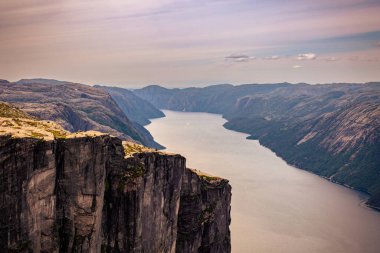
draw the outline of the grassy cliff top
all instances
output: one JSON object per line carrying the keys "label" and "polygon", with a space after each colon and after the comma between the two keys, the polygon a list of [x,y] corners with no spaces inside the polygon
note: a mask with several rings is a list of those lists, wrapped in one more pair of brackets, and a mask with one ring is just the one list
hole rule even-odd
{"label": "grassy cliff top", "polygon": [[133,142],[127,141],[123,141],[123,145],[125,154],[127,156],[131,156],[136,153],[147,152],[156,152],[156,150]]}
{"label": "grassy cliff top", "polygon": [[58,124],[53,121],[41,121],[34,118],[24,112],[13,106],[5,103],[0,103],[0,135],[10,135],[15,138],[22,138],[27,137],[40,139],[51,140],[58,138],[68,138],[91,137],[98,136],[104,134],[99,132],[94,131],[71,133],[65,130]]}
{"label": "grassy cliff top", "polygon": [[187,168],[196,174],[204,180],[208,182],[219,182],[225,180],[225,179],[215,176],[199,170],[195,169]]}

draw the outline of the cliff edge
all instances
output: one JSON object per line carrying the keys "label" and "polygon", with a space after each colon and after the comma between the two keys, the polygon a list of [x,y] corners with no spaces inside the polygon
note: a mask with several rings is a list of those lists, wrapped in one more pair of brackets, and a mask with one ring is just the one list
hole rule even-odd
{"label": "cliff edge", "polygon": [[[162,153],[142,148],[134,143],[127,144],[115,137],[94,134],[62,135],[46,138],[42,136],[13,136],[3,132],[0,138],[0,252],[230,252],[230,212],[231,188],[227,180],[205,175],[187,168],[185,158],[179,155]],[[31,118],[22,121],[32,122]]]}

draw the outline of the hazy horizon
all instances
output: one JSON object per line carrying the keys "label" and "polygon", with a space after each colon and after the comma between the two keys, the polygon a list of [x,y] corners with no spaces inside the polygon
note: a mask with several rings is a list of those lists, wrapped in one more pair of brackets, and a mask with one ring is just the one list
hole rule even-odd
{"label": "hazy horizon", "polygon": [[84,84],[85,85],[94,86],[98,85],[100,86],[115,87],[129,89],[139,89],[150,86],[159,86],[164,88],[173,89],[199,88],[203,88],[212,86],[225,85],[239,86],[246,85],[269,85],[283,83],[287,83],[291,85],[299,85],[303,84],[312,85],[318,85],[341,84],[357,84],[376,83],[380,83],[380,79],[379,81],[373,80],[375,81],[361,82],[341,82],[319,83],[310,83],[302,82],[294,83],[283,81],[285,82],[260,83],[256,83],[252,82],[248,83],[214,83],[193,85],[183,86],[184,85],[174,86],[162,84],[150,84],[132,85],[124,83],[118,84],[108,84],[104,83],[100,84],[94,84],[74,81],[72,80],[62,80],[46,78],[24,78],[16,80],[11,80],[4,78],[0,77],[0,80],[5,80],[11,82],[16,82],[24,80],[48,80],[64,82]]}
{"label": "hazy horizon", "polygon": [[378,17],[380,2],[371,0],[306,1],[250,0],[164,0],[124,1],[120,0],[104,1],[75,0],[59,1],[36,0],[32,2],[24,0],[19,1],[3,0],[0,4],[0,54],[2,58],[0,65],[0,77],[12,80],[40,77],[90,84],[102,84],[135,88],[157,83],[166,87],[204,86],[222,83],[240,84],[245,83],[276,83],[281,82],[300,83],[368,82],[380,79],[380,24]]}

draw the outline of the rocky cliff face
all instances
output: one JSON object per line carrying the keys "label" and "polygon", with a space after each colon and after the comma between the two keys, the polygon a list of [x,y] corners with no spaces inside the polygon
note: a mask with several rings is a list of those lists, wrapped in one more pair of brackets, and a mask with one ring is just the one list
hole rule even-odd
{"label": "rocky cliff face", "polygon": [[231,188],[227,180],[205,175],[198,171],[187,169],[183,178],[179,213],[178,228],[177,253],[206,252],[227,252],[231,251],[229,226],[230,222],[230,209],[227,203],[231,203]]}
{"label": "rocky cliff face", "polygon": [[93,137],[64,138],[51,140],[44,140],[32,138],[15,138],[0,135],[0,252],[230,252],[230,235],[229,231],[231,188],[226,180],[198,174],[186,168],[185,159],[179,155],[173,155],[155,152],[141,152],[131,153],[126,156],[121,140],[105,135]]}

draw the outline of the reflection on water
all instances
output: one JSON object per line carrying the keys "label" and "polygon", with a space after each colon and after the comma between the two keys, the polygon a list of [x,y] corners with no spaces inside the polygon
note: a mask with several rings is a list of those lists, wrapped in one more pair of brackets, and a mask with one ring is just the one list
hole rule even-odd
{"label": "reflection on water", "polygon": [[167,151],[183,154],[187,159],[187,166],[199,169],[229,179],[233,189],[232,204],[232,251],[236,253],[251,252],[361,252],[380,252],[380,213],[361,205],[367,196],[329,182],[317,176],[290,166],[268,149],[259,145],[258,141],[246,140],[247,135],[227,130],[222,127],[225,120],[219,115],[203,113],[191,113],[164,111],[167,117],[153,120],[151,124],[147,127],[157,142],[167,147]]}

